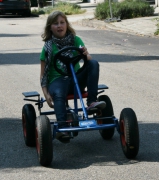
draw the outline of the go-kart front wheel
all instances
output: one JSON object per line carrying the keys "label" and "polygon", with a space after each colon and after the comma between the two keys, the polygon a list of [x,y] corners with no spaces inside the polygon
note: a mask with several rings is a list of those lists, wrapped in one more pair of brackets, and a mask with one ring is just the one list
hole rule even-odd
{"label": "go-kart front wheel", "polygon": [[23,132],[25,144],[28,146],[35,146],[36,142],[35,144],[35,125],[36,115],[35,110],[32,104],[25,104],[22,109],[22,122]]}
{"label": "go-kart front wheel", "polygon": [[36,135],[36,147],[39,161],[42,166],[49,166],[51,164],[53,156],[53,152],[52,137],[51,127],[50,122],[47,116],[43,115],[38,117],[37,116],[36,123],[36,129],[35,127]]}
{"label": "go-kart front wheel", "polygon": [[[102,111],[102,115],[99,117],[112,117],[114,114],[113,108],[110,98],[106,95],[102,95],[98,97],[98,101],[105,101],[106,105],[106,106]],[[116,128],[111,128],[107,129],[99,130],[100,133],[103,139],[108,140],[112,138],[114,134],[114,129]],[[105,121],[101,122],[101,124],[114,124],[114,123],[113,119],[108,119]]]}
{"label": "go-kart front wheel", "polygon": [[126,108],[121,111],[119,123],[120,127],[120,137],[122,148],[123,151],[125,155],[128,159],[132,159],[135,158],[138,153],[139,147],[139,134],[137,118],[135,112],[130,108]]}
{"label": "go-kart front wheel", "polygon": [[[67,121],[71,120],[72,122],[72,126],[74,127],[78,127],[79,125],[78,121],[78,117],[76,113],[74,112],[70,112],[72,113],[67,113]],[[74,131],[73,134],[74,137],[78,136],[78,131]]]}

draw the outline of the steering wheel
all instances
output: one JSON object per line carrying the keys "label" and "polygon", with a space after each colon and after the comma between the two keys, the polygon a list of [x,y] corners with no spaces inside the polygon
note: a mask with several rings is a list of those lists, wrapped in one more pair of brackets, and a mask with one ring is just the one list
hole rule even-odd
{"label": "steering wheel", "polygon": [[[59,51],[59,52],[55,54],[54,58],[54,62],[53,62],[55,70],[62,75],[67,76],[72,76],[71,68],[70,67],[70,63],[74,64],[72,65],[74,66],[80,61],[82,60],[83,61],[83,65],[80,67],[76,73],[77,74],[78,74],[82,71],[83,71],[86,66],[87,62],[87,56],[85,55],[83,55],[83,50],[79,48],[73,46],[69,46],[69,47],[64,48]],[[64,71],[57,65],[59,62],[59,61],[65,65],[66,71]]]}

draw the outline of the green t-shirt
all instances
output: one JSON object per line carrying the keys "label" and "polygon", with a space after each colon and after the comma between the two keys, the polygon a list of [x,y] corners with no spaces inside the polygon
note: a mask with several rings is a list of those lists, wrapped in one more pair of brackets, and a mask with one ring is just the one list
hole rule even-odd
{"label": "green t-shirt", "polygon": [[[52,48],[53,50],[51,63],[50,66],[49,73],[48,71],[49,84],[57,78],[61,76],[62,76],[62,75],[58,73],[55,69],[53,64],[54,56],[58,51],[58,49],[56,45],[54,44],[53,43]],[[80,37],[76,36],[75,37],[75,41],[74,46],[77,47],[84,46],[84,44]],[[45,59],[45,53],[44,46],[40,55],[40,59],[41,61],[45,61],[46,57]],[[75,66],[74,70],[75,69],[76,72],[78,70],[80,66],[78,62]]]}

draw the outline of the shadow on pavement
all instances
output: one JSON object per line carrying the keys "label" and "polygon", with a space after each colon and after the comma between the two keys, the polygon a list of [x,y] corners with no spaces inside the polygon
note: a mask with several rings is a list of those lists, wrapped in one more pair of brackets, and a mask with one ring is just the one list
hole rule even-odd
{"label": "shadow on pavement", "polygon": [[[11,38],[9,37],[16,37],[14,38],[19,37],[23,37],[34,36],[34,33],[33,35],[27,34],[0,34],[0,39],[1,37],[4,38],[9,38],[7,37]],[[12,23],[14,24],[8,24],[11,25],[16,25],[16,23]]]}
{"label": "shadow on pavement", "polygon": [[[13,65],[17,64],[21,65],[30,64],[40,64],[40,51],[39,49],[39,53],[14,53],[0,54],[1,58],[0,56],[0,64],[3,65]],[[24,49],[20,50],[18,51],[21,51],[26,50]],[[12,51],[14,51],[13,49]]]}
{"label": "shadow on pavement", "polygon": [[[98,131],[80,132],[78,136],[72,140],[70,144],[63,144],[56,140],[53,141],[54,149],[54,159],[50,167],[54,169],[76,169],[83,168],[91,166],[109,166],[130,165],[135,164],[141,162],[159,162],[159,144],[158,137],[159,133],[158,131],[159,127],[159,123],[144,123],[139,121],[140,143],[140,147],[139,152],[135,160],[131,160],[127,159],[124,155],[122,151],[120,143],[119,135],[116,131],[112,140],[106,141],[102,139]],[[9,173],[7,169],[10,168],[23,168],[35,166],[40,166],[37,156],[35,148],[27,147],[24,142],[23,136],[22,129],[21,119],[11,118],[0,118],[0,125],[1,129],[0,134],[0,140],[1,144],[0,146],[1,158],[0,165],[1,171],[5,171]]]}
{"label": "shadow on pavement", "polygon": [[[39,64],[40,62],[39,57],[40,59],[40,55],[41,49],[39,49],[39,53],[8,53],[10,52],[3,54],[2,52],[0,55],[0,64],[3,65],[13,65],[17,64],[21,65],[30,64]],[[114,62],[118,63],[123,62],[140,61],[145,60],[149,61],[154,60],[159,60],[159,56],[139,56],[125,55],[107,54],[91,54],[93,58],[94,59],[98,60],[98,62],[114,63]],[[24,51],[29,49],[21,49],[18,51]],[[34,50],[36,50],[35,48]],[[12,51],[14,51],[13,49]],[[17,51],[16,49],[15,51]]]}
{"label": "shadow on pavement", "polygon": [[5,19],[10,18],[15,19],[18,18],[16,19],[24,18],[28,18],[26,19],[31,18],[40,17],[37,15],[33,14],[29,17],[22,16],[20,15],[16,15],[8,14],[6,15],[0,15],[0,18],[7,18]]}
{"label": "shadow on pavement", "polygon": [[[123,62],[140,61],[144,60],[145,61],[159,60],[158,51],[158,40],[154,38],[142,37],[130,35],[119,33],[117,33],[113,31],[110,32],[105,30],[95,30],[97,31],[91,30],[84,30],[80,31],[81,30],[77,31],[80,36],[84,36],[85,38],[85,32],[89,33],[89,39],[84,40],[87,42],[89,40],[94,48],[98,47],[98,49],[102,48],[100,52],[104,52],[106,54],[95,53],[97,54],[91,54],[93,58],[94,59],[98,60],[100,62],[104,62],[109,63],[114,62],[118,63]],[[38,64],[40,63],[39,58],[41,51],[42,47],[40,48],[33,48],[28,49],[22,48],[22,49],[15,47],[15,49],[7,50],[1,50],[0,59],[0,64],[3,65],[22,64],[20,65],[29,64]],[[15,40],[16,42],[16,37],[26,37],[33,36],[30,38],[34,39],[34,36],[37,36],[37,34],[10,34],[4,33],[6,34],[0,34],[0,37],[4,38],[12,38],[14,43]],[[109,51],[117,50],[118,53],[114,54],[110,54],[106,53],[108,47]],[[126,55],[131,52],[137,52],[137,56],[136,54],[130,55]],[[124,51],[128,53],[126,54],[118,54],[122,51]],[[106,38],[110,36],[113,36],[113,38],[110,40]],[[149,55],[149,50],[151,47],[151,55]],[[40,43],[41,39],[39,35],[39,41]],[[25,53],[26,50],[29,53]],[[37,52],[37,49],[39,53],[34,53]],[[99,45],[97,44],[100,43]],[[34,52],[32,53],[29,52]]]}

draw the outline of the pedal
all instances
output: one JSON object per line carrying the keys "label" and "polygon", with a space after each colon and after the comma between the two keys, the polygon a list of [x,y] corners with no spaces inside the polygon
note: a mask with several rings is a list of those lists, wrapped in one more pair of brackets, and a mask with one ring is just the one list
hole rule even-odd
{"label": "pedal", "polygon": [[95,114],[93,113],[98,113],[99,109],[97,108],[92,108],[88,110],[87,109],[87,114],[90,115]]}

